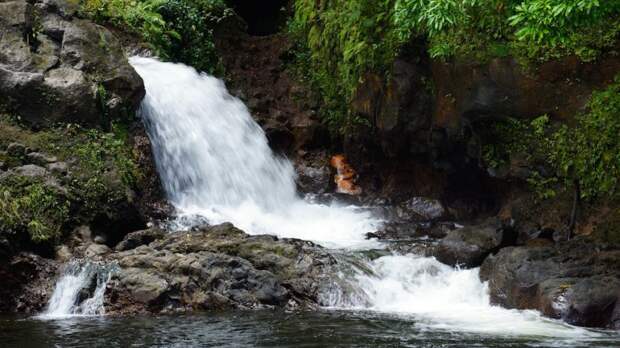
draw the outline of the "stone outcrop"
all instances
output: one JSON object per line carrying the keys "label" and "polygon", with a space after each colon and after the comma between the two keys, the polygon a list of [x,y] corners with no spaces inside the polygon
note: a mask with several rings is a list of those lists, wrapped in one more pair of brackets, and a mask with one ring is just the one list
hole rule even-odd
{"label": "stone outcrop", "polygon": [[0,286],[0,312],[13,312],[32,313],[41,311],[51,295],[54,285],[55,276],[58,269],[58,265],[55,261],[30,253],[21,253],[6,260],[0,252],[0,279],[2,279],[2,286]]}
{"label": "stone outcrop", "polygon": [[4,111],[18,114],[24,120],[35,125],[48,125],[58,122],[67,122],[107,126],[110,120],[128,115],[136,109],[145,93],[142,80],[129,64],[117,39],[109,30],[90,21],[76,18],[77,3],[64,0],[28,2],[24,0],[14,0],[0,3],[0,106]]}
{"label": "stone outcrop", "polygon": [[237,308],[243,309],[281,307],[291,308],[315,306],[318,300],[318,293],[323,277],[329,274],[328,268],[335,262],[327,252],[309,242],[299,240],[281,239],[271,236],[250,236],[228,224],[211,227],[202,227],[193,231],[171,233],[147,245],[109,255],[107,259],[118,263],[120,270],[110,282],[106,308],[109,313],[122,313],[151,312]]}
{"label": "stone outcrop", "polygon": [[454,266],[468,267],[467,268],[480,266],[487,256],[498,251],[502,248],[516,244],[517,240],[517,232],[510,226],[503,224],[495,218],[492,218],[479,225],[468,226],[450,231],[439,243],[438,247],[435,254],[439,261]]}
{"label": "stone outcrop", "polygon": [[488,257],[483,263],[480,273],[482,280],[488,281],[491,297],[494,302],[508,308],[535,309],[550,317],[561,319],[569,323],[581,326],[604,327],[620,329],[620,248],[607,245],[599,244],[586,238],[576,238],[568,242],[548,245],[504,248],[497,255]]}

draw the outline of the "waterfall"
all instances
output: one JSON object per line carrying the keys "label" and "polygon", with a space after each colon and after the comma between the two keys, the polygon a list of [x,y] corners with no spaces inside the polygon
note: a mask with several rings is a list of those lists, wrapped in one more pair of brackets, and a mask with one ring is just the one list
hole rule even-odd
{"label": "waterfall", "polygon": [[103,305],[106,286],[116,268],[115,264],[109,264],[87,261],[82,262],[72,261],[65,266],[63,271],[57,282],[52,295],[44,312],[39,318],[49,319],[50,318],[60,318],[74,316],[85,316],[102,315],[106,313]]}
{"label": "waterfall", "polygon": [[134,57],[129,61],[144,80],[146,92],[140,111],[152,143],[156,164],[166,192],[180,217],[200,216],[213,223],[229,221],[251,234],[265,233],[314,241],[356,261],[341,271],[340,281],[325,292],[325,305],[342,309],[367,310],[409,316],[430,328],[483,333],[575,337],[589,335],[588,331],[541,317],[538,312],[509,310],[490,305],[487,286],[478,279],[478,270],[459,270],[444,265],[431,258],[412,255],[390,255],[371,260],[359,256],[365,250],[384,247],[377,242],[366,241],[365,234],[376,230],[381,222],[369,213],[356,207],[310,204],[295,193],[295,175],[291,162],[273,155],[263,131],[253,120],[248,110],[242,102],[228,93],[222,81],[180,64],[165,63],[149,58]]}
{"label": "waterfall", "polygon": [[246,106],[228,93],[222,81],[180,64],[162,63],[153,59],[134,57],[129,61],[144,80],[146,92],[140,111],[152,143],[156,165],[166,193],[180,215],[206,217],[211,223],[231,222],[248,233],[267,234],[311,240],[332,247],[361,248],[376,244],[365,239],[363,232],[375,231],[380,222],[369,214],[354,207],[315,205],[305,202],[296,193],[294,169],[288,160],[276,157],[270,149],[265,134],[252,118]]}

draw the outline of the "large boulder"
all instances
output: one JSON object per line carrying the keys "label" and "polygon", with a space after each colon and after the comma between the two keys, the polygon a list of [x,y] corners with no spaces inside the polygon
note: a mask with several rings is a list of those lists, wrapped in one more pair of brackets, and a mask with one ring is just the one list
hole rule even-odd
{"label": "large boulder", "polygon": [[435,255],[439,261],[453,266],[472,267],[480,266],[486,257],[492,253],[496,252],[501,248],[507,246],[514,245],[517,240],[517,235],[513,228],[504,224],[497,219],[492,218],[479,225],[468,226],[450,231],[440,242]]}
{"label": "large boulder", "polygon": [[146,245],[111,255],[109,259],[117,262],[121,268],[109,285],[106,308],[109,313],[157,312],[175,310],[314,306],[318,301],[318,291],[327,269],[334,261],[327,252],[309,242],[276,238],[272,236],[250,236],[228,224],[211,227],[204,227],[193,231],[171,233]]}
{"label": "large boulder", "polygon": [[576,238],[568,242],[550,245],[505,248],[496,255],[487,257],[481,268],[480,276],[483,281],[488,281],[492,301],[508,308],[527,309],[535,309],[552,318],[562,319],[571,324],[582,326],[620,329],[620,248],[596,243],[592,240],[585,238]]}
{"label": "large boulder", "polygon": [[49,125],[60,121],[94,125],[106,125],[111,119],[121,117],[137,108],[144,94],[144,88],[142,80],[129,64],[117,39],[108,29],[86,20],[75,18],[75,5],[69,1],[35,1],[32,5],[24,0],[0,2],[0,106],[0,110],[16,113],[24,120],[37,125]]}

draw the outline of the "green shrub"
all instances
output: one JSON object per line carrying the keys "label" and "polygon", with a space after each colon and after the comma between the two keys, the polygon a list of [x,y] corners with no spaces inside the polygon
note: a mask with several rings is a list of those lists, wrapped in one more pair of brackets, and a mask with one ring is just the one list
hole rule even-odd
{"label": "green shrub", "polygon": [[483,134],[483,159],[487,167],[499,167],[506,164],[512,156],[521,156],[534,168],[541,167],[546,168],[545,173],[534,171],[529,181],[542,198],[553,196],[556,189],[572,189],[578,182],[581,198],[589,200],[617,197],[619,192],[620,166],[620,75],[613,84],[601,91],[594,92],[587,106],[587,111],[576,117],[574,125],[553,125],[546,115],[530,121],[507,120],[491,125]]}
{"label": "green shrub", "polygon": [[0,230],[4,233],[15,234],[23,232],[27,232],[31,241],[38,243],[55,240],[60,237],[63,226],[68,219],[70,203],[66,196],[54,187],[36,180],[17,176],[11,176],[3,181],[0,185]]}
{"label": "green shrub", "polygon": [[222,69],[216,54],[213,36],[213,29],[217,23],[232,13],[222,0],[82,0],[82,13],[100,23],[110,23],[141,35],[161,59],[182,62],[192,66],[199,70],[211,73],[216,73]]}
{"label": "green shrub", "polygon": [[391,28],[391,19],[394,1],[334,0],[330,1],[298,0],[295,3],[295,14],[289,25],[289,30],[296,38],[299,45],[297,61],[301,64],[301,73],[320,93],[323,99],[323,113],[326,120],[333,130],[341,130],[350,125],[352,119],[347,117],[348,105],[356,88],[367,72],[384,73],[395,56],[397,49]]}
{"label": "green shrub", "polygon": [[620,0],[379,0],[375,1],[357,0],[295,0],[295,13],[289,27],[298,44],[297,71],[323,95],[324,107],[323,114],[327,122],[340,128],[353,121],[347,111],[356,88],[369,72],[387,75],[393,60],[404,46],[417,38],[427,41],[429,55],[434,58],[484,61],[493,57],[515,56],[524,62],[541,61],[575,54],[586,62],[615,47],[620,31]]}

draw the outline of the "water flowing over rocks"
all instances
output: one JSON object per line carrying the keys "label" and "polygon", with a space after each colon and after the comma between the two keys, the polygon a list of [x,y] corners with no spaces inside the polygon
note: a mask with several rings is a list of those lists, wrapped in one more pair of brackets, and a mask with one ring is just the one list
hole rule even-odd
{"label": "water flowing over rocks", "polygon": [[197,228],[191,231],[182,231],[169,234],[149,244],[113,254],[108,258],[117,261],[122,270],[112,278],[107,296],[107,313],[124,314],[147,311],[151,312],[237,308],[243,309],[280,307],[284,308],[313,307],[317,305],[319,288],[334,261],[325,250],[309,242],[264,235],[251,236],[237,229],[229,223],[217,226]]}

